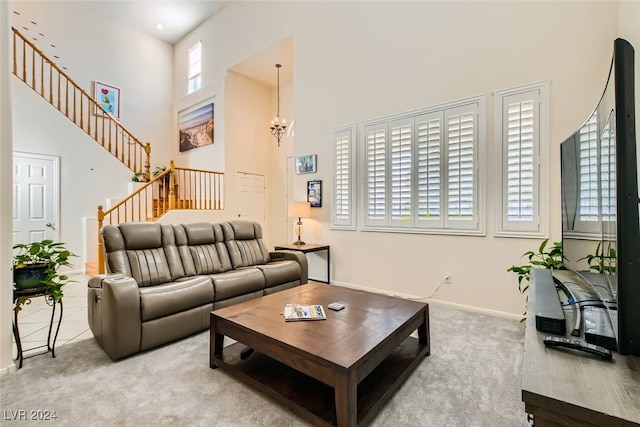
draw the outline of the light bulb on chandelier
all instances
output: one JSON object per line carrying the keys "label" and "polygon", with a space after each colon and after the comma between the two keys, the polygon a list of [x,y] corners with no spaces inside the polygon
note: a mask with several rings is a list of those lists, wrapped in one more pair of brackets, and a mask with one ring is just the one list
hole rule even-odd
{"label": "light bulb on chandelier", "polygon": [[277,71],[277,114],[275,118],[271,121],[271,125],[270,127],[272,135],[274,135],[278,143],[279,147],[282,136],[285,134],[287,128],[286,119],[280,117],[279,111],[280,103],[280,79],[279,79],[281,64],[275,64]]}

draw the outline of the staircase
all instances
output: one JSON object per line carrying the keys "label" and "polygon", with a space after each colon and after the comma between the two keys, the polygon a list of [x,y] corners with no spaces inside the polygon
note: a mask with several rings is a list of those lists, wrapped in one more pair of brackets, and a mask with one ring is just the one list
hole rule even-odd
{"label": "staircase", "polygon": [[[143,143],[130,132],[40,50],[13,27],[13,74],[71,121],[133,172],[140,175],[145,184],[109,209],[99,206],[97,212],[98,229],[107,224],[135,221],[155,221],[171,209],[210,210],[220,210],[224,208],[223,203],[224,173],[176,167],[171,160],[169,168],[152,175],[150,171],[150,160],[151,146],[149,142]],[[104,274],[104,258],[102,237],[98,232],[98,263],[87,263],[87,273],[93,268]]]}

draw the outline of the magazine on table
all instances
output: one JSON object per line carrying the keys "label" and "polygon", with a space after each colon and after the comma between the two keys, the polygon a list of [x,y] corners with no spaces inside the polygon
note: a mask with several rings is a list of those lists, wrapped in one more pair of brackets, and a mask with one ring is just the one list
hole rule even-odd
{"label": "magazine on table", "polygon": [[286,304],[284,311],[284,315],[285,321],[315,320],[326,320],[326,315],[324,309],[322,305],[308,305]]}

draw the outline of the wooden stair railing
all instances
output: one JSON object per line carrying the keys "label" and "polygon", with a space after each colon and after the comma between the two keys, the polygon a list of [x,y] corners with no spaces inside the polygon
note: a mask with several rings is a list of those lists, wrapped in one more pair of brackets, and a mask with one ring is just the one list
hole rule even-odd
{"label": "wooden stair railing", "polygon": [[101,274],[105,271],[103,240],[100,231],[103,225],[137,221],[155,221],[171,209],[199,210],[220,210],[224,209],[223,173],[201,170],[175,167],[172,160],[168,169],[157,175],[123,200],[110,208],[105,210],[103,206],[98,206],[97,216],[98,234],[98,269]]}
{"label": "wooden stair railing", "polygon": [[13,74],[47,101],[65,116],[79,127],[127,167],[135,173],[141,173],[147,182],[150,178],[150,143],[143,144],[114,117],[105,110],[84,90],[32,43],[23,36],[16,28],[12,28],[13,34]]}

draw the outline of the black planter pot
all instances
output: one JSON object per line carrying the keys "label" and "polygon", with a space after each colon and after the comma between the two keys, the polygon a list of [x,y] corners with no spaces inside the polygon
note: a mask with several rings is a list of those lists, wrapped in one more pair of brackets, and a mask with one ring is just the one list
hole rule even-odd
{"label": "black planter pot", "polygon": [[34,264],[32,265],[27,265],[21,268],[14,268],[14,283],[17,289],[29,289],[42,288],[46,286],[46,285],[40,282],[48,277],[46,273],[47,265],[45,264]]}

